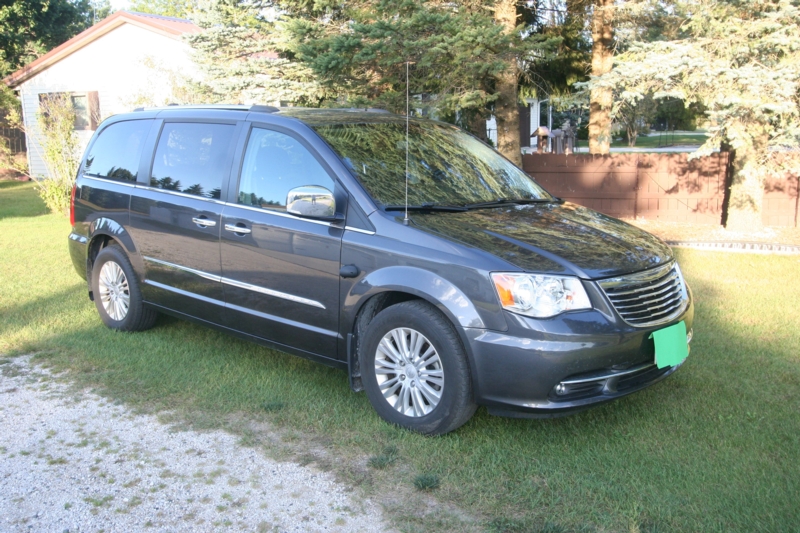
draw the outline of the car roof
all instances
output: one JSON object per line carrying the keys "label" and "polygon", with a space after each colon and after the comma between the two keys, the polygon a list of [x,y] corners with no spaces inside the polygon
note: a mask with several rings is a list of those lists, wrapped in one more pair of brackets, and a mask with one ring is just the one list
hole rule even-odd
{"label": "car roof", "polygon": [[[185,114],[200,114],[206,117],[210,115],[224,115],[230,118],[233,112],[247,112],[251,113],[248,118],[252,120],[259,114],[298,120],[312,127],[341,124],[379,123],[396,123],[405,122],[406,116],[394,114],[382,109],[366,108],[325,108],[277,107],[262,105],[223,104],[205,104],[201,105],[171,105],[162,107],[144,108],[136,108],[132,114],[125,114],[132,118],[137,115],[141,117],[169,116],[173,117]],[[412,121],[420,120],[412,117]]]}

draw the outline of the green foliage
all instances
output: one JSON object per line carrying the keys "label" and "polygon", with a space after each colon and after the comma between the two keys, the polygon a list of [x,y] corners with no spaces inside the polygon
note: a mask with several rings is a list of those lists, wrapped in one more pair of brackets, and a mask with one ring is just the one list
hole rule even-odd
{"label": "green foliage", "polygon": [[10,74],[49,50],[63,43],[93,23],[92,10],[88,0],[16,0],[12,2],[3,2],[0,6],[0,78]]}
{"label": "green foliage", "polygon": [[69,96],[61,94],[41,100],[40,110],[37,116],[39,128],[41,134],[42,158],[48,170],[49,177],[39,177],[37,188],[40,195],[49,210],[54,213],[67,214],[69,209],[69,203],[79,163],[78,154],[79,142],[74,130],[75,113]]}
{"label": "green foliage", "polygon": [[147,13],[165,16],[181,18],[186,18],[192,13],[194,3],[187,0],[131,0],[128,10],[136,12]]}
{"label": "green foliage", "polygon": [[229,102],[278,104],[282,103],[318,107],[324,102],[335,98],[335,93],[316,82],[316,77],[311,69],[295,60],[291,55],[276,53],[286,48],[285,40],[286,35],[277,28],[268,4],[260,2],[241,3],[235,0],[207,0],[196,4],[192,19],[205,31],[186,37],[196,52],[195,57],[205,75],[204,81],[196,87],[196,93],[209,102]]}
{"label": "green foliage", "polygon": [[765,177],[800,173],[800,85],[800,7],[792,0],[740,0],[722,3],[711,0],[679,0],[675,11],[686,13],[687,19],[673,40],[650,42],[632,41],[627,51],[617,57],[613,71],[592,83],[598,86],[613,87],[620,95],[616,105],[636,101],[651,93],[657,98],[678,98],[687,105],[700,104],[705,108],[711,135],[697,155],[722,147],[735,150],[734,179],[730,203],[736,226],[760,225],[761,194]]}
{"label": "green foliage", "polygon": [[419,475],[415,477],[413,483],[415,487],[419,490],[424,491],[432,491],[440,486],[440,480],[438,476],[434,474],[430,473],[425,473]]}
{"label": "green foliage", "polygon": [[348,103],[376,106],[405,114],[406,100],[406,62],[410,62],[410,93],[417,96],[411,108],[446,118],[459,114],[482,113],[498,99],[497,83],[501,76],[553,43],[535,32],[508,32],[493,19],[491,11],[478,3],[444,4],[432,1],[414,1],[362,0],[326,10],[316,11],[317,18],[311,18],[306,2],[282,2],[287,14],[281,20],[281,26],[291,37],[284,52],[306,62],[326,86],[337,90]]}
{"label": "green foliage", "polygon": [[397,460],[399,453],[398,447],[391,445],[384,447],[384,448],[381,454],[372,456],[368,459],[368,465],[373,468],[381,470],[392,466]]}
{"label": "green foliage", "polygon": [[[0,83],[0,125],[24,131],[22,122],[21,107],[19,100],[12,90],[8,88],[5,84]],[[0,137],[0,169],[10,169],[24,175],[28,175],[27,160],[19,154],[13,153],[9,144]]]}
{"label": "green foliage", "polygon": [[667,130],[674,130],[693,131],[697,129],[698,123],[698,119],[701,119],[705,112],[704,106],[698,102],[687,106],[681,99],[664,98],[657,100],[657,109],[654,121]]}

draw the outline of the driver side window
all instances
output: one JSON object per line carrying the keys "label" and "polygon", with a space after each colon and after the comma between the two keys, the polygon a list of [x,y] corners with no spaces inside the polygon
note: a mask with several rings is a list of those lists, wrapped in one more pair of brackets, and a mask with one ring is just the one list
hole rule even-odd
{"label": "driver side window", "polygon": [[238,194],[238,203],[243,205],[285,211],[287,195],[290,190],[298,187],[310,185],[322,186],[331,191],[334,191],[334,181],[309,151],[296,139],[280,132],[259,128],[253,128],[246,148]]}

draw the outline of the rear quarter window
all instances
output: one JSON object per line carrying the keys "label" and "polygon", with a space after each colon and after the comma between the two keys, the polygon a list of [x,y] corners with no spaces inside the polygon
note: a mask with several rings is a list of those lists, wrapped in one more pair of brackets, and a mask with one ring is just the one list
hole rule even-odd
{"label": "rear quarter window", "polygon": [[88,175],[123,181],[135,182],[144,145],[151,126],[152,120],[134,120],[115,123],[103,129],[93,144],[86,158],[83,172]]}

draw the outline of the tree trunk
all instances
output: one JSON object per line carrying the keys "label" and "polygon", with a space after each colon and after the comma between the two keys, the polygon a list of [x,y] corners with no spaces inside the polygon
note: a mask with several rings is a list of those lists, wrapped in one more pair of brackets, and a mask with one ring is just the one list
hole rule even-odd
{"label": "tree trunk", "polygon": [[[516,58],[511,58],[509,68],[496,78],[496,88],[499,96],[495,104],[494,114],[496,119],[497,129],[498,151],[520,167],[522,163],[520,139],[519,116],[517,100],[518,84],[518,69]],[[516,28],[517,20],[517,2],[513,0],[501,0],[496,3],[495,16],[496,22],[504,27],[505,31],[510,33]]]}
{"label": "tree trunk", "polygon": [[[613,62],[613,0],[596,0],[594,4],[594,11],[592,21],[592,70],[591,74],[593,78],[603,75],[611,70]],[[611,110],[613,102],[612,89],[603,87],[593,87],[590,92],[589,149],[591,154],[606,154],[610,152],[611,132]]]}
{"label": "tree trunk", "polygon": [[762,209],[764,186],[764,177],[761,165],[758,160],[759,154],[765,154],[768,150],[767,144],[768,138],[766,134],[754,139],[752,144],[737,147],[732,164],[732,176],[726,224],[726,229],[737,231],[751,231],[760,229],[763,225],[762,218]]}

